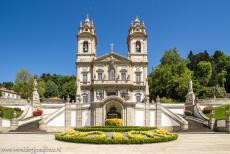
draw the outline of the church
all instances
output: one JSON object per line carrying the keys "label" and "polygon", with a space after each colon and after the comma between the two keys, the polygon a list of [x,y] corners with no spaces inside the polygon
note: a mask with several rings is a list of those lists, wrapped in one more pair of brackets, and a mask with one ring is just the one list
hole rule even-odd
{"label": "church", "polygon": [[[76,99],[78,103],[89,105],[91,116],[90,125],[103,125],[106,118],[119,118],[123,119],[124,125],[135,125],[135,110],[138,104],[143,105],[149,101],[148,96],[149,94],[147,76],[147,68],[148,64],[147,53],[147,36],[144,23],[141,23],[137,16],[135,20],[130,26],[128,32],[127,39],[128,57],[125,57],[113,51],[113,46],[105,55],[97,57],[96,55],[97,39],[95,28],[93,23],[87,16],[83,24],[80,22],[80,28],[77,37],[77,42],[78,46],[77,51],[76,67],[77,75],[77,86]],[[149,118],[143,115],[138,114],[137,117],[141,116],[145,120],[141,121],[137,121],[142,125],[147,125]]]}
{"label": "church", "polygon": [[[21,116],[10,121],[5,119],[0,125],[0,129],[2,128],[10,130],[14,130],[25,126],[25,127],[36,121],[39,121],[39,129],[49,132],[58,132],[78,127],[99,126],[105,125],[106,119],[115,118],[120,118],[123,122],[123,126],[151,126],[171,130],[188,129],[188,122],[182,116],[185,108],[184,104],[172,104],[166,105],[160,102],[160,98],[150,102],[149,97],[149,89],[147,75],[148,59],[147,34],[145,24],[141,23],[138,17],[132,22],[128,29],[127,40],[127,57],[121,55],[114,51],[113,47],[104,55],[98,57],[96,53],[97,41],[97,37],[94,24],[87,16],[83,24],[81,22],[77,36],[76,67],[77,78],[76,79],[76,96],[75,101],[70,102],[70,98],[68,96],[65,103],[60,103],[40,102],[36,79],[34,81],[32,98],[32,102],[23,104],[21,103],[16,106],[22,108],[23,112]],[[36,108],[40,108],[43,112],[42,116],[31,117]],[[193,96],[193,91],[189,90],[189,96]],[[189,103],[193,105],[193,100]]]}
{"label": "church", "polygon": [[[160,121],[160,118],[157,118],[155,105],[149,102],[149,90],[147,74],[148,60],[147,35],[145,24],[140,22],[138,17],[132,22],[128,29],[127,42],[128,56],[126,57],[119,54],[114,51],[112,46],[110,50],[104,55],[96,57],[97,37],[94,24],[87,15],[84,23],[80,23],[80,27],[77,36],[77,53],[76,64],[77,80],[76,103],[78,104],[76,127],[87,126],[100,126],[105,124],[105,120],[109,118],[122,118],[124,126],[156,126],[156,120]],[[160,110],[157,114],[161,114]]]}

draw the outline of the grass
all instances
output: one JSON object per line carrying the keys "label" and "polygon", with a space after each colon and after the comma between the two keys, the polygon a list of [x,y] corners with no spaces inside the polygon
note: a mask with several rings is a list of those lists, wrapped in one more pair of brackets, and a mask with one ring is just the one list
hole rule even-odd
{"label": "grass", "polygon": [[17,115],[18,118],[22,113],[24,111],[20,111],[16,110],[13,108],[6,107],[0,106],[0,110],[2,111],[1,117],[7,119],[12,119],[13,117],[13,112],[16,111]]}
{"label": "grass", "polygon": [[[222,105],[218,107],[214,107],[213,110],[215,114],[215,118],[218,120],[225,119],[226,117],[226,111],[229,111],[230,105],[230,104],[226,104],[228,105]],[[210,117],[210,113],[208,114],[205,115],[209,117]]]}

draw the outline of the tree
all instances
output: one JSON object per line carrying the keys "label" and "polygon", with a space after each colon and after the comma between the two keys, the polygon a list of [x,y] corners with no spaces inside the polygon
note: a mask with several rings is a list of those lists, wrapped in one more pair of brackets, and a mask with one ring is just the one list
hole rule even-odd
{"label": "tree", "polygon": [[22,98],[27,98],[31,96],[32,90],[32,80],[31,75],[27,70],[23,69],[19,71],[18,71],[16,76],[14,89],[16,93],[17,92],[20,96],[21,95]]}
{"label": "tree", "polygon": [[46,90],[46,84],[43,80],[39,79],[38,84],[38,92],[41,98],[44,97],[44,94]]}
{"label": "tree", "polygon": [[45,91],[44,95],[46,98],[53,97],[58,97],[58,87],[53,81],[49,80],[48,80],[45,85]]}
{"label": "tree", "polygon": [[171,49],[170,49],[166,51],[165,52],[162,58],[161,57],[161,61],[160,59],[162,65],[167,64],[177,64],[183,61],[183,60],[180,56],[177,49],[175,48]]}
{"label": "tree", "polygon": [[12,90],[14,86],[14,83],[12,82],[4,82],[0,84],[0,87],[5,88],[9,90]]}
{"label": "tree", "polygon": [[208,83],[211,77],[212,73],[212,66],[210,62],[206,61],[200,61],[197,66],[197,70],[195,71],[195,75],[198,80],[201,84],[206,86]]}
{"label": "tree", "polygon": [[150,99],[154,99],[158,94],[161,97],[173,98],[174,99],[182,101],[184,100],[188,89],[188,83],[192,76],[192,72],[186,67],[186,63],[180,56],[177,51],[177,50],[173,49],[173,50],[166,51],[162,58],[161,63],[161,64],[156,67],[151,74],[149,78],[150,92]]}
{"label": "tree", "polygon": [[62,85],[62,90],[60,95],[62,96],[60,97],[65,97],[69,95],[69,96],[72,100],[75,99],[76,93],[76,81],[77,80],[74,79],[70,80],[71,81],[65,83],[65,84]]}

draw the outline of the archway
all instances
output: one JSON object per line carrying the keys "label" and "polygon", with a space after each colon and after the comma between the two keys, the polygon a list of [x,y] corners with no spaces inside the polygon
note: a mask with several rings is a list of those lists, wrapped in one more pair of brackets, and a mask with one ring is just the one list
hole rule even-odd
{"label": "archway", "polygon": [[111,98],[106,100],[103,109],[104,107],[104,120],[114,118],[118,118],[123,119],[123,122],[125,118],[124,115],[124,111],[125,113],[124,106],[122,100],[119,100],[115,98],[114,99],[110,97]]}

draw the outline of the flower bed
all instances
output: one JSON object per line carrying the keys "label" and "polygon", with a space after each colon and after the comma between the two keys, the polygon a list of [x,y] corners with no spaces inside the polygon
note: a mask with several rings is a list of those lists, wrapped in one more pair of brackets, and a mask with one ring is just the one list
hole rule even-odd
{"label": "flower bed", "polygon": [[63,133],[57,134],[55,135],[55,139],[57,140],[69,142],[82,143],[103,144],[142,144],[149,143],[164,142],[174,140],[176,140],[178,136],[177,134],[173,134],[161,129],[151,129],[153,130],[143,131],[138,131],[118,132],[112,132],[92,131],[82,131],[70,130]]}
{"label": "flower bed", "polygon": [[90,131],[96,131],[111,132],[126,132],[134,130],[137,131],[144,131],[156,129],[155,127],[148,127],[132,126],[96,126],[92,127],[87,127],[79,128],[75,128],[76,131],[80,131],[82,132],[87,131],[85,132]]}

